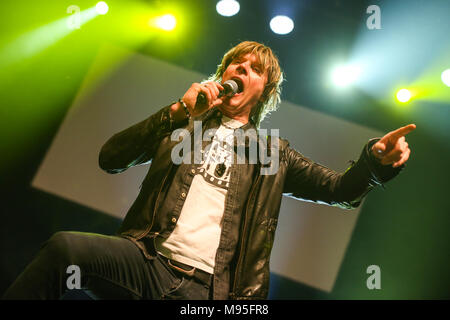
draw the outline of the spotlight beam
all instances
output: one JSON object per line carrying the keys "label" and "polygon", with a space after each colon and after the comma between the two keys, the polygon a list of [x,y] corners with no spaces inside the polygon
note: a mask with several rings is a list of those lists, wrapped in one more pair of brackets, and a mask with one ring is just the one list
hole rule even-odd
{"label": "spotlight beam", "polygon": [[[38,28],[38,29],[23,34],[7,45],[0,49],[0,67],[11,65],[20,61],[31,57],[41,52],[66,36],[75,30],[68,27],[72,18],[71,15],[60,19]],[[80,12],[80,26],[87,23],[98,15],[94,7],[93,7]]]}

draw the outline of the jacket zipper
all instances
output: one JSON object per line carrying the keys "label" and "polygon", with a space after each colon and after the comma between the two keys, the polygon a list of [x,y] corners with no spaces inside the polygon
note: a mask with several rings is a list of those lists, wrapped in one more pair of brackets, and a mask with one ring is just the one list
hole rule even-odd
{"label": "jacket zipper", "polygon": [[[232,295],[235,295],[234,291],[236,290],[236,286],[239,268],[240,264],[242,263],[243,251],[244,246],[245,242],[245,238],[244,235],[242,240],[239,254],[238,261],[236,265],[235,277],[234,278],[232,292],[231,290]],[[261,175],[259,175],[254,185],[254,188],[252,189],[250,197],[246,207],[246,209],[244,217],[244,223],[243,232],[245,232],[247,223],[248,208],[252,198],[255,190],[258,184]]]}

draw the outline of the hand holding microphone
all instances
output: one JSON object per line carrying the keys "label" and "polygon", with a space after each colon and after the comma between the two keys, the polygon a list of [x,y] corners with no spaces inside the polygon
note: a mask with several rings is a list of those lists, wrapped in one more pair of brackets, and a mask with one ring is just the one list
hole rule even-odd
{"label": "hand holding microphone", "polygon": [[[223,88],[220,92],[218,96],[219,99],[223,96],[232,96],[238,92],[238,84],[233,80],[228,80],[223,83],[221,87]],[[201,105],[206,104],[208,100],[207,99],[206,95],[202,92],[200,92],[197,98],[196,105]],[[207,86],[208,82],[204,84]],[[218,84],[215,82],[214,82],[214,83]]]}
{"label": "hand holding microphone", "polygon": [[221,84],[215,81],[207,82],[202,84],[196,83],[192,84],[191,86],[185,94],[182,99],[188,109],[191,116],[196,116],[201,114],[208,110],[221,104],[223,96],[232,96],[238,92],[238,86],[236,82],[232,80],[228,80]]}

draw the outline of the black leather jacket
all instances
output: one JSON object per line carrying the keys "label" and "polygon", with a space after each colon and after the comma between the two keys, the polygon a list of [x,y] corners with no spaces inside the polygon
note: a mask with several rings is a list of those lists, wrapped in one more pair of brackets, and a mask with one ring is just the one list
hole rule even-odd
{"label": "black leather jacket", "polygon": [[[383,166],[372,156],[369,148],[378,139],[372,139],[364,146],[359,160],[355,162],[343,173],[338,173],[309,159],[290,147],[288,141],[280,138],[278,142],[279,160],[279,168],[274,175],[260,175],[261,164],[237,164],[232,167],[230,186],[225,204],[224,221],[214,272],[214,299],[267,299],[269,285],[269,259],[274,239],[282,197],[284,195],[349,209],[358,207],[363,197],[373,188],[386,182],[396,176],[404,166],[394,169],[390,166]],[[186,128],[193,133],[193,120],[174,123],[169,114],[170,106],[167,106],[143,121],[115,135],[102,147],[99,158],[100,167],[109,173],[120,173],[133,166],[151,161],[151,166],[141,186],[140,193],[127,214],[117,234],[132,240],[143,252],[148,259],[153,259],[155,252],[151,240],[158,236],[168,237],[176,224],[180,210],[175,210],[175,204],[182,205],[184,196],[178,196],[186,193],[192,180],[189,165],[175,165],[171,159],[171,150],[179,141],[171,141],[170,134],[177,128]],[[219,110],[213,109],[194,119],[203,121],[203,128],[218,127],[221,114]],[[244,130],[255,128],[252,121],[243,126]],[[245,148],[250,144],[248,138],[245,142]]]}

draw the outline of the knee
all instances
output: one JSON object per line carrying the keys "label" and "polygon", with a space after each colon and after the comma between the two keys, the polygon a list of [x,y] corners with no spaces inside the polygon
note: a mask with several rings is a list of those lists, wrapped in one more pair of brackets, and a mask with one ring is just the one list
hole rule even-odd
{"label": "knee", "polygon": [[55,233],[48,239],[47,244],[48,245],[52,247],[59,248],[66,248],[72,240],[73,236],[74,238],[73,232],[64,231],[60,231]]}
{"label": "knee", "polygon": [[53,234],[44,244],[42,248],[45,252],[51,256],[54,261],[69,262],[71,254],[70,253],[72,247],[75,240],[76,235],[72,232],[61,231]]}

